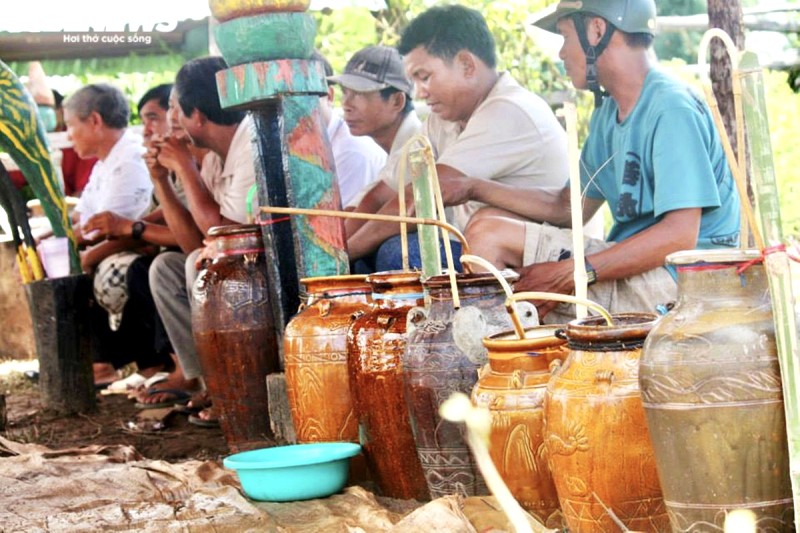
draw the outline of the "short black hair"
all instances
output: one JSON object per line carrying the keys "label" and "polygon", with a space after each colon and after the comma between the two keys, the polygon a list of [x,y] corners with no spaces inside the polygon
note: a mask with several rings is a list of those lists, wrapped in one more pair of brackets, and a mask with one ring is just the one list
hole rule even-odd
{"label": "short black hair", "polygon": [[641,32],[639,33],[631,33],[621,32],[627,45],[632,48],[640,48],[649,49],[652,45],[654,41],[654,36],[648,33]]}
{"label": "short black hair", "polygon": [[427,53],[451,62],[459,51],[466,49],[482,60],[488,67],[495,68],[497,63],[496,44],[484,18],[477,10],[454,4],[432,7],[415,18],[403,32],[398,48],[401,55],[405,55],[422,45]]}
{"label": "short black hair", "polygon": [[404,107],[401,111],[401,115],[405,117],[407,115],[414,110],[414,105],[411,97],[408,93],[404,93],[400,90],[394,87],[387,87],[379,91],[380,96],[384,101],[388,101],[392,94],[399,93],[403,93],[405,96],[405,103]]}
{"label": "short black hair", "polygon": [[141,111],[145,104],[152,100],[156,100],[159,106],[166,111],[169,107],[169,98],[173,85],[170,83],[166,83],[154,87],[148,90],[138,101],[137,108],[139,115],[141,115]]}
{"label": "short black hair", "polygon": [[64,102],[64,108],[75,114],[82,121],[86,120],[93,112],[97,112],[107,127],[114,129],[125,129],[128,125],[130,114],[130,110],[128,102],[121,90],[109,84],[100,83],[87,85],[79,89]]}
{"label": "short black hair", "polygon": [[177,94],[179,104],[184,114],[189,117],[195,108],[203,113],[211,122],[221,125],[234,125],[239,123],[245,118],[246,112],[222,109],[216,83],[216,73],[227,68],[227,64],[221,56],[210,56],[191,60],[184,64],[177,73],[174,87]]}

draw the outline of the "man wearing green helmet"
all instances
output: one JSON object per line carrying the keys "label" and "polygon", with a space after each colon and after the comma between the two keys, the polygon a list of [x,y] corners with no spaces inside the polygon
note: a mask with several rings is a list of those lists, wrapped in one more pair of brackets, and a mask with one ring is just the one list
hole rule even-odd
{"label": "man wearing green helmet", "polygon": [[[594,92],[596,103],[580,162],[584,220],[594,214],[607,201],[615,223],[605,241],[587,238],[585,249],[590,298],[615,312],[653,311],[657,305],[676,299],[674,274],[664,267],[666,255],[678,250],[737,246],[739,235],[739,199],[709,108],[690,88],[657,68],[649,49],[655,36],[656,10],[654,0],[561,0],[553,13],[537,21],[535,25],[565,37],[560,56],[575,87]],[[474,252],[492,260],[496,266],[517,268],[522,275],[515,289],[567,293],[574,291],[571,237],[566,229],[570,224],[569,184],[559,191],[517,191],[515,213],[547,224],[527,223],[489,213],[485,218],[476,213],[465,232]],[[570,319],[574,314],[569,308],[559,307],[544,320],[551,323]],[[545,315],[556,306],[545,302],[539,313]],[[494,236],[484,236],[489,227]],[[480,200],[480,190],[472,193]]]}

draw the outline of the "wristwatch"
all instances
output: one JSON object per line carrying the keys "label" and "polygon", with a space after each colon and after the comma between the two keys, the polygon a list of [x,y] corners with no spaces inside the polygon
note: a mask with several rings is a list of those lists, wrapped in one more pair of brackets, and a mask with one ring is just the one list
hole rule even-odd
{"label": "wristwatch", "polygon": [[590,286],[597,282],[597,274],[594,268],[591,264],[587,258],[584,258],[586,274],[587,274],[587,285]]}
{"label": "wristwatch", "polygon": [[144,222],[140,220],[136,220],[138,221],[133,222],[132,226],[131,233],[132,238],[136,240],[140,240],[146,227]]}

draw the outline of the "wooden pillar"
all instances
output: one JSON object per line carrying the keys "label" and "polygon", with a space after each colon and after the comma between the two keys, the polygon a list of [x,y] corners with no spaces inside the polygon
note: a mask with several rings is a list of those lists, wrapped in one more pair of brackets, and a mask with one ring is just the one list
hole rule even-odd
{"label": "wooden pillar", "polygon": [[[341,203],[330,144],[320,113],[320,98],[328,94],[323,64],[309,59],[313,50],[313,39],[306,36],[295,40],[309,44],[302,52],[293,47],[290,51],[296,57],[284,58],[267,57],[263,62],[255,60],[232,66],[216,75],[222,107],[248,110],[252,113],[256,127],[254,142],[257,149],[256,178],[260,205],[341,210]],[[349,274],[343,221],[337,218],[294,216],[289,219],[277,216],[263,226],[263,236],[267,252],[271,297],[277,328],[281,337],[285,325],[298,310],[299,278]],[[218,42],[226,59],[233,53],[241,61],[241,50],[255,48],[240,44],[247,39],[273,41],[262,33],[275,20],[275,31],[287,31],[285,13],[258,14],[259,24],[238,24],[235,28],[239,46],[226,53],[222,43],[231,42],[229,38],[220,38],[228,29],[227,22],[218,26]],[[307,25],[307,19],[298,19],[294,26],[296,32],[316,31]],[[250,36],[243,33],[243,28],[261,32]],[[275,51],[269,47],[260,46],[266,56]]]}

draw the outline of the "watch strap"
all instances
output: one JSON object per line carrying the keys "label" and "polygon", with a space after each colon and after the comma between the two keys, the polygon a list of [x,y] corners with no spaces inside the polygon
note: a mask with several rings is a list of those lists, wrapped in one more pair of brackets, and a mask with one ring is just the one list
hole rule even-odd
{"label": "watch strap", "polygon": [[596,271],[593,266],[586,257],[585,259],[584,257],[585,269],[587,276],[587,285],[590,286],[597,282],[597,275]]}
{"label": "watch strap", "polygon": [[145,225],[143,221],[139,220],[132,223],[131,235],[133,239],[138,240],[142,238],[143,233],[145,229]]}

